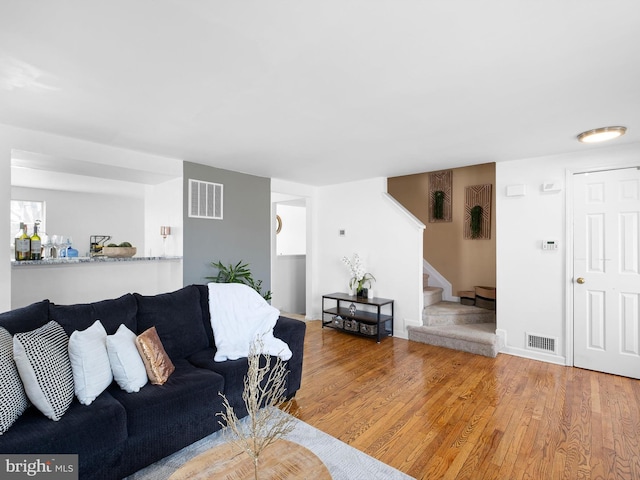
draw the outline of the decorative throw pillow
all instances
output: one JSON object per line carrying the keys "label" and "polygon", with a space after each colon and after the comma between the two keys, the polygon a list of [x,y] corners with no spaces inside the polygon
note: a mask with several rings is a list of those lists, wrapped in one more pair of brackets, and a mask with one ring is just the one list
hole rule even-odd
{"label": "decorative throw pillow", "polygon": [[136,335],[123,324],[118,329],[114,335],[108,335],[106,341],[108,355],[114,378],[120,387],[128,393],[138,392],[148,381],[148,377],[144,364],[136,346]]}
{"label": "decorative throw pillow", "polygon": [[151,327],[136,337],[136,345],[144,363],[147,374],[151,383],[155,385],[163,385],[176,368],[165,351],[155,327]]}
{"label": "decorative throw pillow", "polygon": [[25,391],[13,358],[13,342],[11,334],[5,329],[0,326],[0,435],[7,431],[11,425],[15,422],[26,409],[29,404]]}
{"label": "decorative throw pillow", "polygon": [[88,328],[81,331],[74,331],[69,338],[69,343],[68,347],[75,388],[75,393],[81,404],[89,405],[113,382],[113,377],[106,346],[107,334],[101,322],[97,320]]}
{"label": "decorative throw pillow", "polygon": [[68,352],[68,338],[62,327],[53,320],[35,330],[15,334],[13,340],[14,359],[28,398],[44,415],[55,421],[59,420],[68,409],[74,397],[73,375]]}

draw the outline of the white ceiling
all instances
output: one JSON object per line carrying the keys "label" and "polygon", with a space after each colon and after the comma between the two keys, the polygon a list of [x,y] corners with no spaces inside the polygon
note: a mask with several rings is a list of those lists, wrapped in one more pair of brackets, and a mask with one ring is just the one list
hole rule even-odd
{"label": "white ceiling", "polygon": [[316,185],[383,176],[395,176],[459,166],[599,148],[578,143],[574,137],[583,130],[610,125],[626,125],[630,130],[615,144],[640,142],[640,1],[636,0],[190,0],[0,0],[0,122],[216,166],[236,171]]}

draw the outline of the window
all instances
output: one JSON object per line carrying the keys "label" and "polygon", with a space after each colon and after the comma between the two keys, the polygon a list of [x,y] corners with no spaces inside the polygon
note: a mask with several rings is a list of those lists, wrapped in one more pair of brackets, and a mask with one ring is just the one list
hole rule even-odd
{"label": "window", "polygon": [[11,226],[10,233],[11,235],[10,244],[13,245],[15,236],[20,228],[20,223],[23,222],[27,224],[28,228],[28,234],[31,235],[33,231],[33,227],[36,221],[39,221],[38,232],[46,232],[46,221],[45,202],[41,201],[33,201],[11,200]]}

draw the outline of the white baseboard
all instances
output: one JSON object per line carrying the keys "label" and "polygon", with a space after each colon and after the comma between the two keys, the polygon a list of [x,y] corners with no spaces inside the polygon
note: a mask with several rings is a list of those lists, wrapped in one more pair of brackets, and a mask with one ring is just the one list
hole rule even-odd
{"label": "white baseboard", "polygon": [[544,353],[538,352],[533,352],[533,351],[515,347],[506,346],[499,352],[511,355],[548,363],[551,363],[563,366],[566,366],[566,357],[559,355],[552,355]]}
{"label": "white baseboard", "polygon": [[394,329],[397,331],[395,331],[393,336],[396,338],[400,338],[403,339],[408,340],[408,332],[405,330],[407,329]]}

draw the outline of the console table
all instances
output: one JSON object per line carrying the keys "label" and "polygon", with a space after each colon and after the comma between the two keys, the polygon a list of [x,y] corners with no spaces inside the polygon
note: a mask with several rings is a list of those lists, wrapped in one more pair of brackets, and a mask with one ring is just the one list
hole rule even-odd
{"label": "console table", "polygon": [[376,297],[372,298],[359,297],[343,293],[333,293],[322,296],[322,327],[328,327],[354,334],[376,339],[379,344],[382,337],[393,336],[394,320],[394,300]]}

